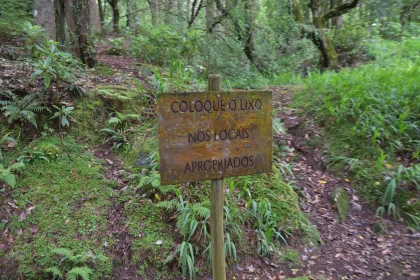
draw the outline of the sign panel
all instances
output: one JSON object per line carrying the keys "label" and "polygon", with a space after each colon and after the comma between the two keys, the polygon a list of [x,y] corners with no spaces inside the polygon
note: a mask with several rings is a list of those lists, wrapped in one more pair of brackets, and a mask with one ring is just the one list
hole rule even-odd
{"label": "sign panel", "polygon": [[157,96],[157,114],[158,120],[161,185],[223,178],[227,177],[272,172],[272,93],[268,91],[234,91],[232,92],[204,92],[182,93],[164,93]]}

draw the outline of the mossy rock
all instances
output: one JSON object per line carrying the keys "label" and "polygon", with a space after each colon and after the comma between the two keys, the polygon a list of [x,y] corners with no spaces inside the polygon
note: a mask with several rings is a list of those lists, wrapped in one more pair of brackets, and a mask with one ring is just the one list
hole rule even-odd
{"label": "mossy rock", "polygon": [[119,56],[127,56],[128,54],[128,52],[126,50],[119,48],[112,47],[106,50],[106,54],[110,55]]}
{"label": "mossy rock", "polygon": [[70,127],[70,131],[72,135],[79,139],[81,139],[93,144],[98,144],[101,138],[98,132],[100,130],[106,126],[109,114],[105,106],[104,101],[95,94],[91,92],[86,96],[76,100],[75,103],[74,117],[76,121],[74,125]]}
{"label": "mossy rock", "polygon": [[101,97],[104,101],[105,107],[113,109],[123,113],[139,113],[142,106],[141,95],[136,88],[132,88],[121,86],[98,86],[97,89],[96,94]]}
{"label": "mossy rock", "polygon": [[343,188],[336,188],[331,194],[330,199],[330,203],[334,205],[337,209],[339,214],[339,221],[344,222],[348,213],[350,209],[350,204],[348,195],[345,189]]}

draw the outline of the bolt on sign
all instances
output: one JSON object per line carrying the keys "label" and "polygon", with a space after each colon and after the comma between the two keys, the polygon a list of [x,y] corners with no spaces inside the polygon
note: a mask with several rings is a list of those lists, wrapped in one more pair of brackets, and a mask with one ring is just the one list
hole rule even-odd
{"label": "bolt on sign", "polygon": [[272,93],[268,91],[235,91],[231,92],[203,92],[181,93],[161,93],[157,98],[161,184],[163,185],[223,178],[228,177],[262,173],[268,173],[272,171]]}

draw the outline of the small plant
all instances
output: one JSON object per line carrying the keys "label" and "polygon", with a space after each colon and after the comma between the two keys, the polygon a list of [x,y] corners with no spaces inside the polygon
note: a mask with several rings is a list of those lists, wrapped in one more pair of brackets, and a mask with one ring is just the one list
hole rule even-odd
{"label": "small plant", "polygon": [[[184,278],[186,275],[186,268],[188,264],[190,279],[195,279],[194,256],[193,244],[189,242],[193,240],[195,244],[200,244],[203,248],[207,247],[210,242],[210,235],[207,229],[207,222],[210,217],[209,201],[207,200],[200,203],[192,204],[184,200],[182,196],[179,196],[179,200],[163,201],[156,204],[156,206],[164,208],[168,211],[177,210],[177,220],[176,225],[184,240],[177,248],[175,253],[169,256],[165,263],[172,261],[178,254],[178,262],[182,269],[182,274]],[[234,246],[229,248],[233,255]],[[236,247],[234,253],[236,257]]]}
{"label": "small plant", "polygon": [[22,155],[18,157],[17,161],[25,163],[31,163],[36,162],[42,160],[49,162],[49,160],[44,153],[45,152],[39,151],[25,151]]}
{"label": "small plant", "polygon": [[170,262],[178,255],[179,263],[180,268],[181,266],[182,275],[185,279],[187,272],[187,265],[190,278],[191,279],[196,279],[195,273],[194,260],[194,253],[192,244],[187,242],[188,241],[183,241],[177,248],[173,255],[172,255],[165,260],[164,264],[166,264]]}
{"label": "small plant", "polygon": [[[400,217],[397,205],[395,203],[395,198],[398,187],[399,189],[404,184],[413,183],[419,191],[420,187],[420,165],[415,165],[411,167],[407,168],[402,165],[399,165],[393,177],[389,181],[382,197],[381,203],[382,205],[378,207],[375,213],[376,216],[383,216],[386,211],[388,215],[392,215],[394,219]],[[412,220],[415,215],[409,215]]]}
{"label": "small plant", "polygon": [[15,176],[14,172],[24,168],[25,165],[23,163],[19,162],[13,164],[8,167],[4,167],[2,163],[0,163],[0,183],[3,183],[13,188],[14,187],[16,186],[16,174]]}
{"label": "small plant", "polygon": [[62,105],[61,108],[55,105],[52,105],[55,110],[56,108],[56,111],[52,117],[49,119],[53,119],[58,118],[59,121],[58,124],[60,130],[60,127],[69,127],[70,125],[70,121],[76,122],[73,116],[74,114],[74,107],[70,106],[67,105],[69,104],[65,102],[61,102]]}
{"label": "small plant", "polygon": [[0,163],[2,163],[4,159],[3,154],[2,148],[1,146],[6,143],[9,142],[7,143],[12,143],[16,144],[16,140],[13,137],[9,136],[11,133],[9,133],[7,134],[0,139]]}
{"label": "small plant", "polygon": [[52,250],[52,254],[53,253],[62,257],[59,262],[59,266],[53,266],[46,269],[44,271],[53,275],[53,279],[63,279],[64,277],[68,280],[75,280],[80,279],[87,280],[92,279],[91,277],[95,272],[87,265],[94,264],[97,260],[102,261],[106,260],[106,256],[98,255],[99,256],[94,255],[90,252],[86,254],[78,254],[76,255],[71,251],[65,248],[57,248]]}
{"label": "small plant", "polygon": [[7,91],[0,91],[0,96],[3,96],[7,99],[3,100],[0,100],[0,109],[8,120],[9,124],[17,121],[23,124],[30,123],[37,128],[37,116],[45,111],[51,112],[48,108],[42,105],[43,103],[43,98],[42,94],[37,92],[28,94],[23,97],[20,97],[10,91],[6,90]]}
{"label": "small plant", "polygon": [[110,136],[104,142],[113,141],[113,149],[122,151],[127,152],[130,150],[129,134],[131,130],[130,127],[132,124],[132,122],[140,119],[140,115],[136,114],[123,114],[115,111],[114,116],[108,120],[108,124],[112,126],[112,128],[104,128],[99,131],[102,132]]}
{"label": "small plant", "polygon": [[274,222],[271,217],[272,213],[271,208],[271,204],[268,198],[266,198],[259,202],[254,200],[250,200],[249,206],[247,209],[247,218],[253,226],[257,233],[258,239],[258,254],[263,257],[266,255],[271,255],[276,247],[274,243],[275,239],[281,239],[287,244],[286,240],[282,235]]}

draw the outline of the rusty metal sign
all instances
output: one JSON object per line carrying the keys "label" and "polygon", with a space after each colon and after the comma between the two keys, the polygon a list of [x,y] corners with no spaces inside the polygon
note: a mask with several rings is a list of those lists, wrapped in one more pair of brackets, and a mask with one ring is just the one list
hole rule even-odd
{"label": "rusty metal sign", "polygon": [[232,92],[204,92],[182,93],[164,93],[157,96],[157,106],[161,184],[163,185],[223,178],[227,177],[272,172],[272,93],[268,91],[234,91]]}

